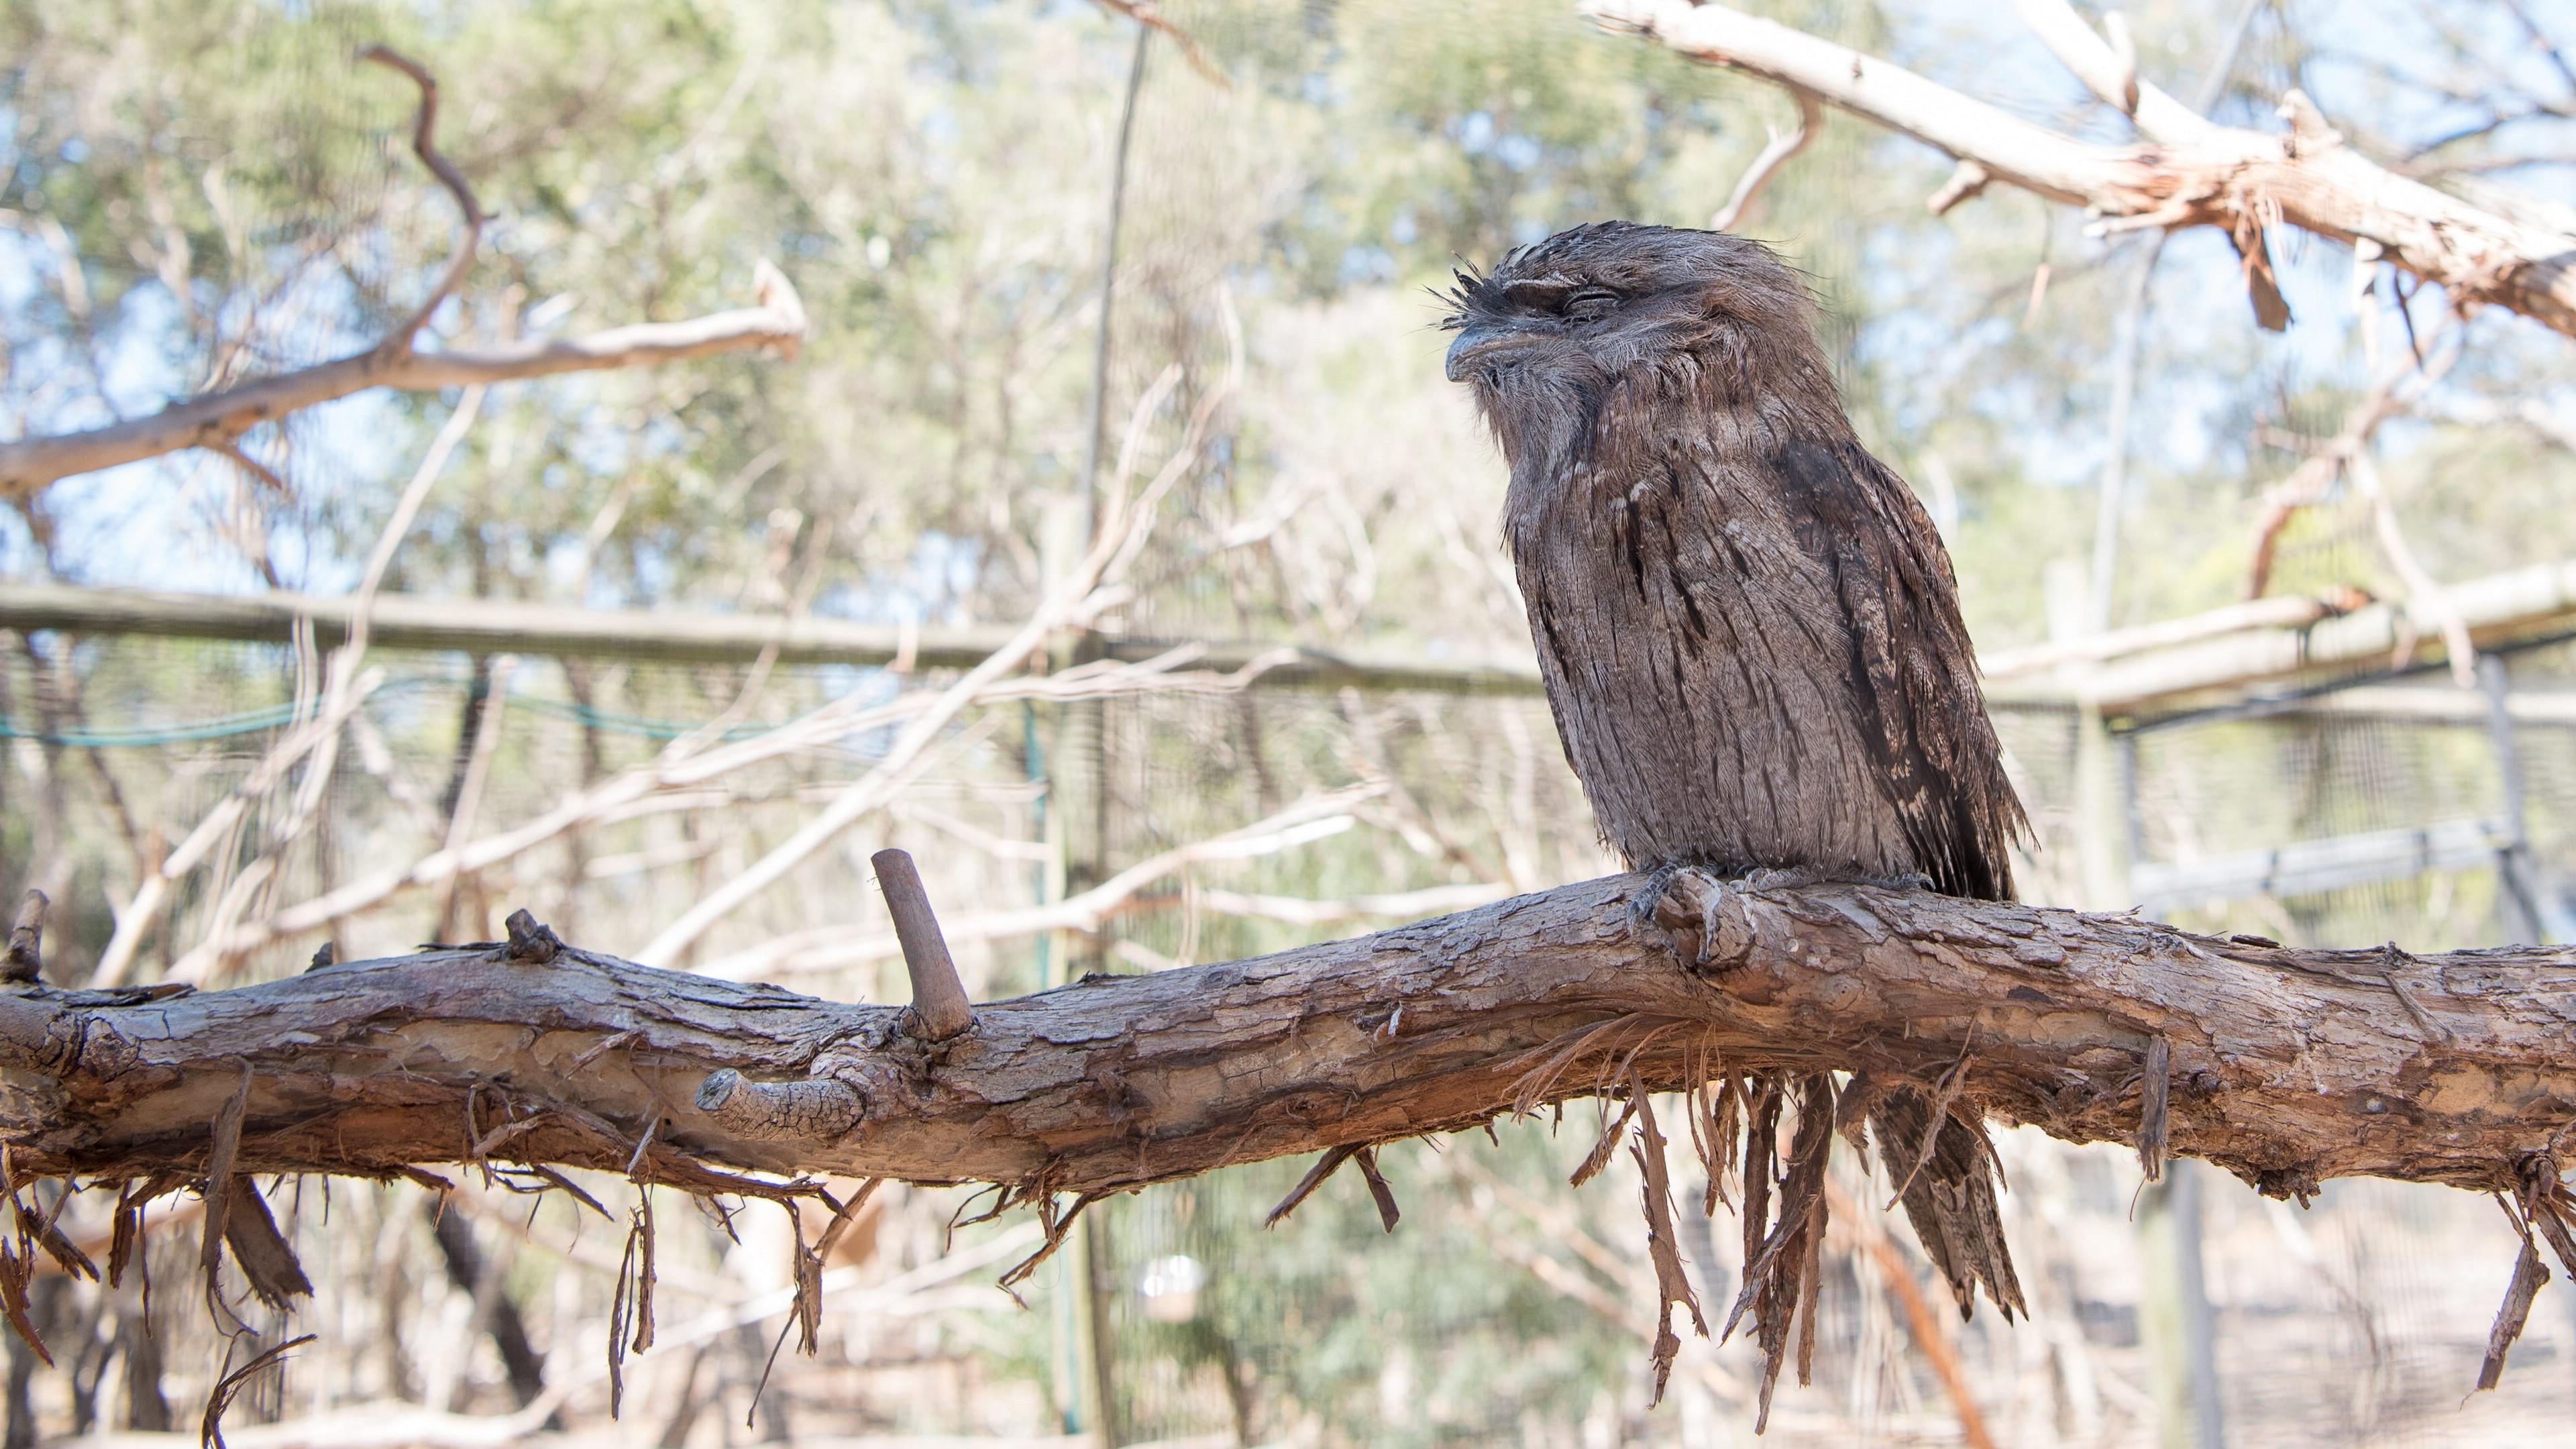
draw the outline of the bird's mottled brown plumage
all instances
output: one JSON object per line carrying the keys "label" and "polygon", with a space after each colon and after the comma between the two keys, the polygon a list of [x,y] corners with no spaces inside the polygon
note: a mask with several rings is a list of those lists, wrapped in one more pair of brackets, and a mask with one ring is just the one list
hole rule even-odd
{"label": "bird's mottled brown plumage", "polygon": [[[1773,867],[1827,879],[1924,879],[1943,893],[1997,900],[2011,895],[2010,845],[2026,826],[1983,704],[1946,550],[1910,488],[1857,441],[1812,330],[1810,299],[1798,276],[1766,248],[1735,236],[1613,222],[1576,228],[1509,255],[1487,276],[1460,276],[1448,375],[1470,385],[1512,468],[1504,523],[1560,735],[1606,839],[1634,869],[1693,864],[1732,874]],[[2007,1309],[2020,1299],[2002,1246],[1982,1135],[1969,1121],[1945,1121],[1929,1163],[1905,1192],[1911,1218],[1965,1302],[1980,1278]],[[1918,1156],[1931,1101],[1896,1091],[1872,1113],[1883,1151],[1900,1177]]]}
{"label": "bird's mottled brown plumage", "polygon": [[1722,234],[1610,223],[1574,229],[1510,256],[1488,277],[1463,281],[1450,376],[1471,385],[1513,468],[1505,524],[1561,736],[1607,840],[1635,868],[1683,862],[1731,871],[1788,866],[1838,878],[1925,876],[1939,891],[1984,899],[2010,896],[2009,846],[2023,820],[1984,709],[1947,555],[1912,490],[1857,442],[1812,333],[1806,292],[1795,274],[1760,244]]}

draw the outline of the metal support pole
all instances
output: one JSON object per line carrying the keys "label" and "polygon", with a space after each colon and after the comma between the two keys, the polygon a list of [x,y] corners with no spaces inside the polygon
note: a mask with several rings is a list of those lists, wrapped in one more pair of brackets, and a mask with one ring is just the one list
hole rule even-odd
{"label": "metal support pole", "polygon": [[1098,299],[1098,316],[1093,374],[1088,399],[1088,435],[1079,492],[1086,547],[1096,523],[1096,489],[1105,442],[1108,370],[1112,346],[1112,327],[1116,272],[1134,119],[1153,31],[1140,21],[1134,24],[1134,39],[1116,143],[1105,225]]}
{"label": "metal support pole", "polygon": [[2137,736],[2133,733],[2124,731],[2112,736],[2122,809],[2123,858],[2120,863],[2125,895],[2136,898],[2136,870],[2145,859],[2142,815],[2139,804],[2139,768]]}
{"label": "metal support pole", "polygon": [[2105,911],[2123,910],[2134,904],[2129,879],[2130,806],[2126,803],[2120,751],[2098,708],[2085,701],[2075,710],[2073,745],[2079,858],[2085,907]]}
{"label": "metal support pole", "polygon": [[2168,1164],[2164,1181],[2144,1186],[2139,1199],[2136,1230],[2141,1260],[2140,1334],[2149,1352],[2150,1395],[2156,1407],[2158,1449],[2224,1449],[2226,1441],[2215,1350],[2215,1314],[2207,1296],[2202,1243],[2202,1185],[2204,1169],[2186,1158]]}
{"label": "metal support pole", "polygon": [[2517,734],[2509,711],[2510,675],[2503,656],[2487,651],[2478,660],[2479,679],[2488,703],[2487,725],[2499,775],[2506,839],[2496,861],[2503,921],[2512,944],[2538,944],[2560,933],[2548,929],[2551,904],[2541,882],[2528,833],[2525,774]]}
{"label": "metal support pole", "polygon": [[[2196,1161],[2180,1160],[2168,1164],[2162,1181],[2143,1185],[2136,1220],[2142,1275],[2139,1330],[2150,1354],[2151,1392],[2158,1411],[2160,1449],[2225,1449],[2225,1435],[2215,1350],[2216,1323],[2205,1280],[2202,1235],[2202,1169]],[[2129,865],[2139,856],[2141,840],[2136,743],[2131,735],[2111,736],[2094,723],[2104,742],[2100,752],[2111,756],[2118,797],[2119,877],[2125,883]]]}
{"label": "metal support pole", "polygon": [[[2170,232],[2160,228],[2143,240],[2123,280],[2121,305],[2113,323],[2112,392],[2106,424],[2107,450],[2097,487],[2097,511],[2088,617],[2093,632],[2108,631],[2114,610],[2123,511],[2128,503],[2128,464],[2144,326],[2153,275]],[[2189,100],[2194,113],[2207,114],[2224,91],[2252,21],[2266,0],[2244,0],[2223,42],[2195,84]]]}
{"label": "metal support pole", "polygon": [[[1091,699],[1058,707],[1049,759],[1046,812],[1051,898],[1060,899],[1098,884],[1105,874],[1108,799],[1102,703]],[[1058,1327],[1069,1330],[1075,1364],[1079,1421],[1067,1425],[1107,1449],[1119,1444],[1113,1344],[1104,1274],[1111,1266],[1104,1202],[1088,1211],[1059,1254],[1058,1282],[1065,1305]],[[1062,576],[1062,564],[1089,547],[1098,526],[1097,488],[1104,447],[1118,257],[1134,119],[1153,32],[1137,22],[1113,158],[1102,250],[1095,352],[1087,406],[1088,431],[1077,496],[1075,540],[1051,539],[1060,565],[1049,570],[1050,580]],[[1047,986],[1103,965],[1098,933],[1057,932],[1041,963]],[[1106,652],[1100,636],[1087,630],[1057,648],[1057,668],[1099,659]]]}

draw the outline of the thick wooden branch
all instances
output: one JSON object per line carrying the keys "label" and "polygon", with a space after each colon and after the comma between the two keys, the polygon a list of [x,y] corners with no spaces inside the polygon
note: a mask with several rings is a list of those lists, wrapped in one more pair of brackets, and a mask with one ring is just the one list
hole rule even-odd
{"label": "thick wooden branch", "polygon": [[[1648,36],[1686,55],[1815,95],[1855,115],[1928,143],[1959,160],[1966,175],[1941,191],[1936,211],[1998,179],[2109,219],[2106,228],[2211,225],[2224,229],[2248,258],[2258,257],[2264,228],[2281,221],[2344,243],[2375,242],[2391,262],[2466,299],[2500,305],[2576,336],[2576,237],[2535,207],[2471,203],[2390,171],[2351,149],[2296,91],[2285,98],[2286,133],[2272,134],[2208,123],[2152,86],[2140,85],[2133,115],[2147,141],[2121,148],[2087,143],[2029,122],[1877,58],[1726,6],[1679,0],[1579,0],[1583,12],[1602,24]],[[2042,33],[2097,89],[2116,85],[2120,69],[2114,54],[2070,15]]]}
{"label": "thick wooden branch", "polygon": [[1770,1066],[1931,1083],[1961,1063],[1965,1101],[2073,1142],[2137,1139],[2154,1043],[2166,1061],[2167,1151],[2210,1159],[2276,1196],[2354,1174],[2499,1190],[2576,1118],[2576,960],[2563,950],[2326,952],[2202,938],[2140,920],[1845,886],[1718,894],[1703,967],[1695,935],[1632,934],[1628,906],[1640,877],[1585,882],[1354,940],[1148,976],[1104,978],[974,1009],[971,1028],[937,1043],[907,1029],[901,1007],[846,1005],[647,968],[554,943],[528,922],[512,942],[326,967],[283,981],[124,1005],[23,986],[0,998],[0,1129],[18,1173],[203,1174],[214,1123],[252,1069],[234,1171],[384,1174],[472,1157],[601,1168],[706,1189],[720,1168],[1011,1183],[1027,1191],[1110,1192],[1273,1157],[1462,1129],[1546,1101],[1611,1090],[1629,1055],[1650,1087],[1680,1088],[1691,1071]]}

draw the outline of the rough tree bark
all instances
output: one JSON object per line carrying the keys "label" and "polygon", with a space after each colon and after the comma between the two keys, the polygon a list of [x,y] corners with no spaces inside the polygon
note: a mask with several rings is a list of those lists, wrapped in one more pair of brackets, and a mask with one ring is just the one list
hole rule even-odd
{"label": "rough tree bark", "polygon": [[2283,222],[2339,241],[2376,246],[2388,261],[2467,300],[2497,304],[2576,337],[2576,236],[2557,215],[2491,187],[2473,204],[2381,167],[2346,144],[2302,93],[2284,97],[2285,133],[2272,134],[2209,122],[2151,84],[2059,0],[2025,0],[2020,7],[2063,63],[2134,121],[2144,140],[2129,146],[2096,145],[2039,126],[1872,56],[1724,6],[1680,0],[1580,0],[1581,11],[1605,26],[1638,32],[1691,57],[1773,82],[1934,146],[1961,162],[1959,173],[1931,201],[1937,213],[1999,180],[2102,216],[2104,229],[2212,225],[2227,233],[2246,262],[2247,280],[2268,326],[2286,324],[2263,241],[2266,228]]}
{"label": "rough tree bark", "polygon": [[2209,939],[2137,919],[1849,887],[1717,892],[1706,966],[1688,966],[1699,932],[1628,926],[1635,876],[1585,882],[1353,940],[1148,976],[1108,978],[975,1008],[972,1027],[944,1043],[922,1039],[903,1008],[828,1003],[772,987],[721,983],[561,946],[521,914],[513,942],[327,967],[282,981],[123,1005],[19,983],[0,999],[0,1132],[16,1174],[187,1180],[206,1172],[216,1122],[245,1091],[234,1171],[384,1174],[474,1158],[596,1167],[699,1190],[740,1185],[724,1168],[1007,1183],[1016,1199],[1116,1191],[1266,1158],[1462,1129],[1549,1101],[1618,1090],[1627,1068],[1660,1091],[1725,1065],[1933,1081],[1961,1063],[1964,1101],[2071,1141],[2136,1141],[2151,1096],[2168,1102],[2166,1150],[2215,1162],[2276,1197],[2354,1174],[2509,1191],[2576,1119],[2576,961],[2555,948],[2408,954],[2282,949],[2247,938]]}

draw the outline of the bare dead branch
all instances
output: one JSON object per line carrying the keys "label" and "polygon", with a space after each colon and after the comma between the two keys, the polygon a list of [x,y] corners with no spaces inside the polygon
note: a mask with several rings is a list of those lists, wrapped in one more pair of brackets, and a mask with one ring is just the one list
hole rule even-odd
{"label": "bare dead branch", "polygon": [[222,1418],[233,1400],[252,1378],[264,1371],[279,1366],[290,1351],[316,1340],[316,1335],[304,1334],[273,1346],[257,1354],[239,1368],[226,1373],[218,1382],[210,1395],[201,1419],[200,1442],[209,1449],[226,1449],[227,1442],[222,1431]]}
{"label": "bare dead branch", "polygon": [[482,351],[407,352],[391,359],[371,351],[192,399],[125,423],[88,431],[0,443],[0,496],[27,496],[62,477],[104,469],[180,450],[229,442],[255,426],[314,405],[374,388],[429,391],[586,371],[648,366],[722,353],[766,348],[791,357],[806,328],[801,302],[784,276],[764,262],[759,267],[759,305],[674,323],[637,324],[570,339],[538,339]]}
{"label": "bare dead branch", "polygon": [[1822,103],[1814,93],[1791,86],[1790,91],[1800,110],[1800,123],[1790,132],[1771,131],[1767,145],[1743,171],[1727,203],[1714,214],[1708,225],[1711,230],[1730,231],[1742,223],[1775,176],[1813,141],[1825,122]]}
{"label": "bare dead branch", "polygon": [[1971,1449],[1995,1449],[1995,1441],[1976,1402],[1967,1373],[1913,1271],[1877,1216],[1864,1211],[1828,1176],[1825,1187],[1833,1223],[1858,1242],[1870,1256],[1903,1313],[1909,1333],[1933,1369],[1959,1421],[1962,1441]]}
{"label": "bare dead branch", "polygon": [[[353,716],[382,675],[362,674],[375,599],[393,559],[439,476],[478,418],[485,388],[469,386],[431,443],[379,533],[357,591],[350,600],[346,641],[331,654],[318,720],[277,740],[260,766],[199,822],[185,841],[139,881],[96,968],[94,984],[111,986],[126,979],[145,936],[159,923],[173,888],[202,864],[219,841],[229,838],[243,815],[310,757],[303,784],[261,853],[226,889],[219,889],[208,942],[220,943],[231,935],[238,916],[274,882],[281,859],[318,816],[326,783],[334,776],[341,726]],[[173,978],[198,983],[240,956],[203,943],[183,958]]]}
{"label": "bare dead branch", "polygon": [[2316,596],[2257,597],[2241,603],[2132,628],[2085,635],[2075,639],[1980,655],[1980,671],[1990,681],[2038,674],[2069,665],[2089,664],[2264,628],[2301,628],[2354,611],[2372,602],[2362,591],[2347,588]]}
{"label": "bare dead branch", "polygon": [[[2475,683],[2476,655],[2465,619],[2443,586],[2431,576],[2406,535],[2368,447],[2355,451],[2348,463],[2349,470],[2372,509],[2375,532],[2384,555],[2404,586],[2410,619],[2418,624],[2429,623],[2438,630],[2445,644],[2445,658],[2455,683],[2466,689]],[[2404,639],[2392,655],[2393,664],[2404,664],[2413,652],[2413,638]]]}
{"label": "bare dead branch", "polygon": [[[2126,25],[2115,12],[2105,17],[2109,39],[2096,35],[2066,0],[2014,0],[2014,9],[2057,58],[2103,102],[2136,119],[2143,98],[2133,45],[2128,44]],[[2182,118],[2161,111],[2153,118],[2160,124],[2171,125]],[[2159,107],[2171,98],[2160,98]]]}
{"label": "bare dead branch", "polygon": [[2367,466],[2367,455],[2379,427],[2392,417],[2411,411],[2448,373],[2461,355],[2457,313],[2447,314],[2428,352],[2381,376],[2347,414],[2335,435],[2317,446],[2288,477],[2266,490],[2266,504],[2257,521],[2246,598],[2259,601],[2267,590],[2280,535],[2298,511],[2324,501],[2335,483],[2356,467]]}
{"label": "bare dead branch", "polygon": [[[329,891],[235,926],[200,943],[190,955],[198,961],[236,958],[373,910],[412,891],[440,888],[460,873],[487,870],[562,837],[673,802],[691,799],[712,779],[833,740],[850,731],[900,723],[916,718],[935,701],[926,689],[869,709],[855,692],[757,736],[684,754],[667,750],[655,759],[571,795],[528,821],[476,838],[460,850],[444,849],[346,882]],[[1249,684],[1248,674],[1213,675],[1181,669],[1186,653],[1128,664],[1109,664],[1047,676],[1013,676],[987,681],[974,700],[981,705],[1028,699],[1074,699],[1163,690],[1223,692]],[[224,803],[229,807],[253,786],[247,783]],[[190,842],[209,832],[203,822]]]}
{"label": "bare dead branch", "polygon": [[[1726,6],[1678,0],[1579,0],[1582,11],[1606,27],[1635,31],[1700,60],[1804,90],[1865,119],[1923,141],[1997,179],[2098,215],[2100,231],[2212,224],[2239,242],[2280,221],[2344,243],[2376,242],[2393,263],[2466,299],[2507,307],[2564,334],[2576,335],[2576,235],[2534,206],[2471,203],[2392,172],[2349,147],[2297,91],[2283,97],[2290,133],[2275,135],[2211,123],[2141,80],[2134,117],[2147,141],[2118,147],[2089,144],[2016,117],[1882,60]],[[2058,37],[2087,56],[2085,72],[2116,73],[2116,53],[2070,15],[2073,28]],[[1951,205],[1975,188],[1955,181],[1937,199]]]}
{"label": "bare dead branch", "polygon": [[1181,52],[1185,60],[1201,77],[1222,89],[1231,89],[1232,83],[1212,62],[1194,36],[1169,18],[1154,0],[1095,0],[1106,10],[1125,16],[1142,26],[1168,37]]}
{"label": "bare dead branch", "polygon": [[406,353],[436,311],[456,291],[475,260],[486,217],[467,181],[436,147],[435,136],[439,99],[438,82],[422,64],[381,45],[370,45],[359,50],[357,58],[390,67],[411,79],[420,92],[412,140],[413,153],[457,202],[462,229],[457,245],[440,279],[407,321],[379,342],[378,350]]}
{"label": "bare dead branch", "polygon": [[[1254,859],[1347,830],[1356,822],[1349,808],[1379,793],[1375,786],[1359,785],[1303,800],[1237,830],[1177,846],[1134,863],[1093,888],[1062,900],[1009,910],[963,914],[941,924],[943,940],[983,942],[1060,930],[1093,931],[1105,920],[1135,906],[1145,889],[1199,864]],[[707,964],[703,974],[739,980],[764,980],[868,964],[903,954],[901,936],[849,923],[797,931]],[[1399,909],[1407,898],[1398,896],[1379,903],[1390,908],[1370,914],[1419,915]],[[1265,898],[1242,898],[1243,914],[1263,915]],[[1480,898],[1451,904],[1480,904],[1503,894],[1484,887],[1470,887]],[[1337,902],[1288,902],[1288,906],[1335,907]],[[1273,918],[1294,918],[1284,909]]]}
{"label": "bare dead branch", "polygon": [[[1161,500],[1196,466],[1211,420],[1240,386],[1245,366],[1241,335],[1229,296],[1220,288],[1217,298],[1230,343],[1229,367],[1223,378],[1200,397],[1170,454],[1149,484],[1132,500],[1116,485],[1103,498],[1105,510],[1092,546],[1064,579],[1057,581],[1018,631],[1000,648],[939,693],[907,722],[875,765],[784,842],[700,900],[655,935],[638,955],[647,962],[666,963],[676,959],[717,922],[787,876],[798,864],[861,819],[882,808],[922,762],[952,720],[1000,678],[1017,670],[1059,629],[1084,627],[1116,597],[1116,584],[1146,544]],[[1150,422],[1155,401],[1150,394],[1130,418],[1127,454]]]}
{"label": "bare dead branch", "polygon": [[[477,813],[500,743],[511,676],[516,672],[516,658],[506,655],[490,662],[475,730],[468,747],[466,766],[451,809],[443,848],[458,852],[472,838]],[[475,920],[470,937],[454,935],[465,891],[474,876],[462,871],[449,879],[439,913],[437,933],[430,939],[444,941],[479,937],[487,926],[485,920]]]}
{"label": "bare dead branch", "polygon": [[259,472],[235,445],[245,431],[304,408],[375,388],[428,391],[582,371],[647,366],[707,355],[758,349],[793,358],[806,330],[802,301],[782,273],[763,260],[755,271],[757,305],[675,323],[631,325],[573,339],[534,339],[491,350],[420,352],[415,343],[437,309],[460,288],[475,259],[485,216],[467,181],[435,146],[439,85],[425,66],[382,46],[369,46],[358,57],[401,72],[420,89],[411,142],[415,155],[455,200],[460,212],[461,234],[440,278],[419,307],[377,343],[356,354],[175,403],[151,415],[96,429],[0,443],[0,497],[28,497],[57,480],[191,448],[212,448]]}

